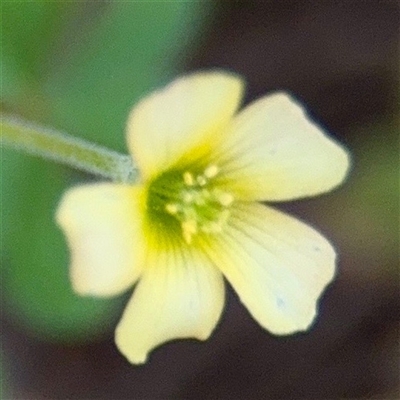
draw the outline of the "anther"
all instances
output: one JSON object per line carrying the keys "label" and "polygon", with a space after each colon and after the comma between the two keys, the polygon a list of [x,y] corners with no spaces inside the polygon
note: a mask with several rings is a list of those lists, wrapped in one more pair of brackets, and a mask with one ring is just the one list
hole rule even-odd
{"label": "anther", "polygon": [[196,178],[198,184],[201,186],[205,186],[207,182],[206,178],[204,176],[200,175]]}
{"label": "anther", "polygon": [[188,186],[193,186],[195,182],[194,179],[193,175],[190,172],[186,171],[185,173],[184,171],[183,177],[184,183]]}
{"label": "anther", "polygon": [[169,214],[174,215],[178,213],[178,205],[173,203],[167,203],[165,207],[166,210]]}
{"label": "anther", "polygon": [[209,178],[213,178],[214,177],[218,174],[219,170],[219,169],[216,165],[212,164],[205,169],[204,173],[205,177]]}
{"label": "anther", "polygon": [[218,193],[217,196],[217,198],[220,204],[226,207],[230,205],[231,205],[234,200],[234,197],[229,193]]}
{"label": "anther", "polygon": [[189,203],[193,202],[194,198],[193,194],[189,192],[184,192],[183,195],[183,200],[185,203]]}

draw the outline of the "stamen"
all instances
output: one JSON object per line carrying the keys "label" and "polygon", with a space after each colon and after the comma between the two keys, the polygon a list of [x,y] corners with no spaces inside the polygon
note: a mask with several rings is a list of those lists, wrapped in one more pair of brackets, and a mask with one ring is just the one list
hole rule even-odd
{"label": "stamen", "polygon": [[190,172],[186,171],[185,173],[184,171],[183,177],[184,183],[188,186],[193,186],[195,182],[193,175]]}
{"label": "stamen", "polygon": [[226,207],[230,205],[231,205],[234,200],[234,197],[229,193],[225,193],[221,192],[223,193],[218,193],[216,196],[220,204]]}
{"label": "stamen", "polygon": [[212,164],[205,169],[204,173],[205,177],[209,178],[213,178],[214,177],[218,174],[219,170],[219,169],[216,165]]}
{"label": "stamen", "polygon": [[174,215],[178,213],[178,209],[179,209],[178,205],[174,203],[167,203],[165,207],[166,210],[169,214]]}
{"label": "stamen", "polygon": [[205,186],[207,182],[206,178],[204,176],[200,175],[196,178],[198,184],[201,186]]}
{"label": "stamen", "polygon": [[[211,183],[211,179],[219,173],[219,167],[214,164],[209,164],[200,175],[197,171],[194,173],[189,170],[180,172],[174,179],[178,178],[177,183],[166,182],[161,185],[162,190],[159,200],[163,202],[162,206],[167,214],[171,215],[179,222],[182,238],[188,244],[192,244],[194,236],[200,233],[210,235],[222,233],[226,226],[232,211],[230,207],[234,200],[234,196],[230,193],[220,189],[216,183],[216,187]],[[164,186],[166,187],[167,183],[172,187],[170,192],[164,190]]]}
{"label": "stamen", "polygon": [[189,203],[193,202],[194,198],[194,195],[192,193],[188,192],[184,192],[183,195],[183,200],[185,203]]}

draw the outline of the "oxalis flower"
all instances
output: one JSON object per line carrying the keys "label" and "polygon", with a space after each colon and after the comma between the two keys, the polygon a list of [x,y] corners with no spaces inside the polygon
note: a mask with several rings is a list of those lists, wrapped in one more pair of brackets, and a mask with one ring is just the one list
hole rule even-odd
{"label": "oxalis flower", "polygon": [[284,92],[263,97],[237,113],[244,82],[237,76],[222,72],[204,72],[185,76],[143,99],[131,112],[127,127],[128,147],[140,169],[142,180],[137,184],[99,183],[73,188],[64,195],[57,212],[57,220],[66,235],[71,253],[71,280],[76,293],[93,296],[112,296],[122,293],[139,281],[116,329],[115,340],[120,351],[133,363],[144,363],[151,349],[165,342],[179,338],[207,339],[219,320],[224,304],[224,276],[238,294],[241,301],[259,324],[275,335],[284,335],[308,329],[315,318],[318,298],[335,273],[335,251],[327,240],[310,226],[258,201],[275,202],[303,198],[327,192],[342,182],[350,165],[348,154],[307,117],[299,104]]}

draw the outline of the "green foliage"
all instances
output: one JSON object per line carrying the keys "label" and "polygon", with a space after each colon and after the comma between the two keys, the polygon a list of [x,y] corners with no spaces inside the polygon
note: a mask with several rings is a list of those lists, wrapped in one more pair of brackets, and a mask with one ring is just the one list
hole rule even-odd
{"label": "green foliage", "polygon": [[[178,72],[184,48],[188,48],[202,21],[206,5],[199,2],[154,3],[142,2],[7,2],[2,5],[3,30],[2,35],[2,107],[5,111],[17,114],[125,152],[124,125],[129,109],[140,97]],[[53,215],[63,191],[67,189],[66,178],[79,182],[83,177],[54,164],[3,149],[2,158],[2,287],[8,315],[31,332],[47,339],[67,341],[88,340],[108,329],[115,321],[121,308],[121,299],[95,299],[78,297],[72,292],[68,278],[68,251],[62,233],[55,225]]]}
{"label": "green foliage", "polygon": [[195,22],[196,3],[136,3],[118,2],[109,12],[99,20],[96,28],[89,39],[84,37],[81,43],[74,44],[75,54],[71,55],[67,52],[58,63],[59,67],[47,81],[45,88],[50,98],[54,98],[57,102],[54,112],[54,119],[57,125],[62,124],[63,128],[72,133],[79,131],[89,139],[95,140],[121,151],[125,150],[124,125],[130,108],[145,94],[167,80],[177,72],[177,64],[180,60],[180,50]]}

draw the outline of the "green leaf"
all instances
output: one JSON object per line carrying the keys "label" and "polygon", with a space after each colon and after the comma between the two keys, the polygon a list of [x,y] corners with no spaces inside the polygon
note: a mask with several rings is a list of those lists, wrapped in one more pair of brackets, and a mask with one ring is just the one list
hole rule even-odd
{"label": "green leaf", "polygon": [[31,109],[27,97],[31,97],[30,103],[36,103],[41,90],[40,85],[42,78],[46,75],[50,50],[54,48],[57,36],[65,22],[65,17],[70,11],[72,3],[64,2],[54,2],[38,1],[32,2],[9,1],[1,3],[2,31],[1,35],[2,101],[7,101],[19,109],[23,106]]}
{"label": "green leaf", "polygon": [[43,75],[43,68],[47,66],[49,54],[56,42],[57,37],[65,23],[65,19],[76,5],[66,2],[51,2],[45,1],[25,2],[16,0],[12,1],[3,2],[2,7],[2,51],[13,57],[18,65],[22,73],[29,74],[38,81]]}
{"label": "green leaf", "polygon": [[51,102],[53,112],[52,125],[73,133],[82,132],[86,138],[120,151],[126,149],[124,136],[125,124],[129,110],[140,98],[151,90],[168,81],[178,71],[185,47],[190,52],[191,39],[198,30],[205,5],[198,2],[115,2],[109,4],[109,8],[98,23],[94,30],[74,46],[75,53],[66,55],[58,60],[59,69],[54,71],[52,76],[48,77],[45,87],[48,97],[55,100]]}

